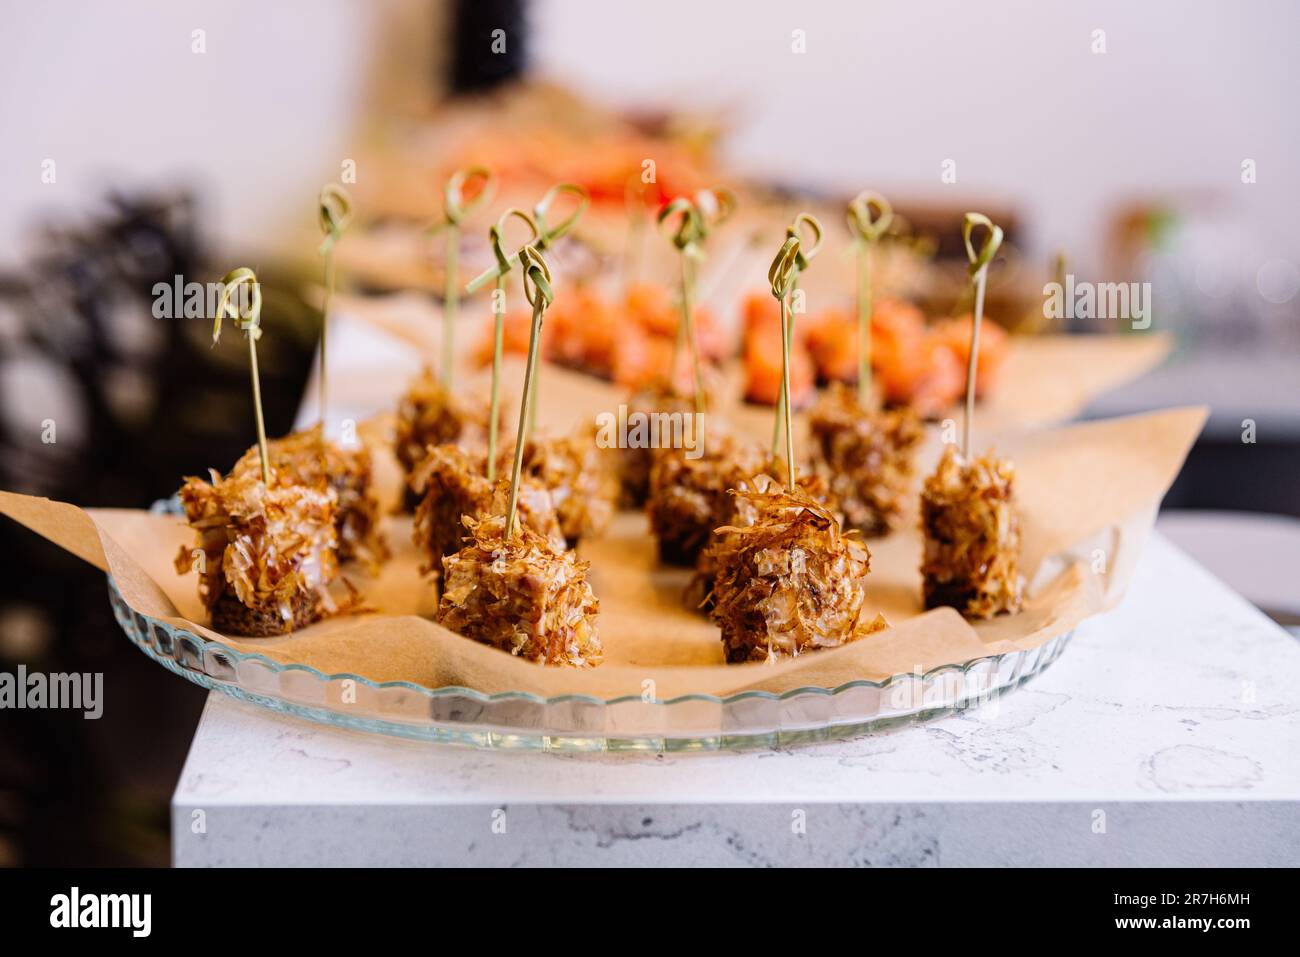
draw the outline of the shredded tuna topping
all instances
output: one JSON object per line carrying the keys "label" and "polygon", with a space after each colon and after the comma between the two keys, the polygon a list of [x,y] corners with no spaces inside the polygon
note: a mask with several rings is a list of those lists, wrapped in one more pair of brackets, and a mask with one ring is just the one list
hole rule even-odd
{"label": "shredded tuna topping", "polygon": [[914,452],[923,436],[923,426],[912,409],[867,410],[858,401],[855,390],[840,383],[831,386],[810,412],[810,424],[816,473],[824,478],[843,511],[846,525],[872,537],[882,535],[898,526],[907,495],[913,494]]}
{"label": "shredded tuna topping", "polygon": [[443,559],[444,587],[439,609],[439,621],[448,629],[532,661],[558,666],[587,667],[601,663],[603,650],[597,632],[598,602],[586,578],[589,563],[579,560],[573,552],[555,548],[553,543],[526,526],[518,526],[512,540],[504,540],[504,517],[495,515],[482,521],[467,520],[468,537],[464,548]]}
{"label": "shredded tuna topping", "polygon": [[1013,505],[1014,468],[1010,461],[990,455],[965,463],[951,445],[945,451],[935,473],[925,481],[921,502],[921,521],[925,542],[922,570],[925,607],[952,606],[968,617],[983,618],[1019,611],[1023,602],[1023,582],[1018,572],[1020,545],[1019,521]]}
{"label": "shredded tuna topping", "polygon": [[199,594],[206,607],[213,610],[230,595],[251,612],[249,634],[272,633],[277,618],[285,632],[301,621],[305,601],[312,609],[337,573],[336,493],[321,477],[311,485],[294,482],[290,476],[274,473],[270,485],[263,485],[259,472],[235,474],[223,479],[214,469],[208,481],[195,477],[187,478],[179,494],[189,525],[199,533],[198,548],[181,548],[174,565],[184,575],[200,562]]}
{"label": "shredded tuna topping", "polygon": [[[411,475],[411,487],[420,498],[415,514],[412,538],[425,557],[420,570],[426,574],[440,569],[443,558],[458,551],[466,538],[467,519],[478,521],[494,514],[505,514],[509,491],[508,479],[502,477],[492,484],[486,477],[486,456],[481,453],[471,453],[453,445],[430,447]],[[520,523],[541,535],[557,550],[564,551],[566,543],[548,488],[535,479],[526,476],[521,481],[517,506]]]}
{"label": "shredded tuna topping", "polygon": [[870,552],[865,544],[843,533],[832,512],[801,490],[789,491],[762,475],[734,490],[735,514],[748,520],[748,524],[718,527],[710,546],[711,561],[716,569],[711,617],[721,628],[725,659],[730,663],[775,660],[852,642],[887,627],[884,618],[868,611],[866,580],[870,567]]}
{"label": "shredded tuna topping", "polygon": [[[325,482],[337,493],[336,524],[339,560],[357,559],[373,572],[389,554],[379,528],[380,506],[372,488],[372,461],[370,451],[363,444],[354,449],[346,449],[331,441],[324,440],[322,426],[313,427],[267,443],[272,469],[281,480],[313,487]],[[260,478],[260,456],[255,445],[242,456],[233,469],[234,474],[251,473]]]}

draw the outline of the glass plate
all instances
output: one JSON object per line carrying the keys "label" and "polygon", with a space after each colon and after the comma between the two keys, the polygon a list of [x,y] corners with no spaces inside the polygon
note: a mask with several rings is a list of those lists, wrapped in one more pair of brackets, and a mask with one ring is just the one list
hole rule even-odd
{"label": "glass plate", "polygon": [[1063,634],[1034,649],[981,658],[920,673],[898,674],[884,681],[857,680],[834,687],[804,687],[781,693],[750,691],[727,697],[694,694],[660,702],[633,696],[605,699],[574,694],[547,698],[523,692],[485,694],[466,687],[429,688],[407,682],[376,682],[352,674],[327,674],[306,666],[278,662],[261,655],[243,652],[130,609],[109,576],[109,597],[118,623],[140,649],[163,666],[197,684],[276,711],[343,728],[429,741],[495,748],[595,751],[684,751],[774,747],[836,739],[928,719],[983,704],[1015,688],[1047,667],[1063,651],[1072,633]]}

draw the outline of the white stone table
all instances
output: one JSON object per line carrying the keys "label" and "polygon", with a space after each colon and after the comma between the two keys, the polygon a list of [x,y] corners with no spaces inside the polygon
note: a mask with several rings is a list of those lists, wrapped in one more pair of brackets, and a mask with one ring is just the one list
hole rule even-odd
{"label": "white stone table", "polygon": [[1058,661],[1027,685],[976,711],[851,740],[780,751],[662,755],[488,752],[345,732],[274,714],[212,694],[173,799],[174,861],[179,865],[911,864],[968,865],[1300,865],[1300,644],[1158,535],[1151,540],[1126,600],[1117,610],[1082,627]]}

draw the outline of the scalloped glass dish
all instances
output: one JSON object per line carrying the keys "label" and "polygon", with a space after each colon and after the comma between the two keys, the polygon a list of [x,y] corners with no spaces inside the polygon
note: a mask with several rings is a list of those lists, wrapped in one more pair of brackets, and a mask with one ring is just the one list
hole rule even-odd
{"label": "scalloped glass dish", "polygon": [[1051,664],[1064,649],[1072,633],[1063,634],[1034,649],[978,659],[925,672],[896,675],[884,681],[857,680],[835,687],[805,687],[778,694],[753,690],[726,698],[695,694],[660,702],[633,696],[605,699],[575,694],[546,698],[523,692],[486,694],[464,687],[429,688],[406,682],[379,683],[351,674],[325,674],[315,669],[243,652],[131,610],[109,576],[109,596],[117,622],[140,649],[163,666],[197,684],[268,709],[343,728],[421,740],[489,748],[583,751],[686,751],[776,747],[855,736],[864,732],[920,721],[983,704],[1019,686]]}

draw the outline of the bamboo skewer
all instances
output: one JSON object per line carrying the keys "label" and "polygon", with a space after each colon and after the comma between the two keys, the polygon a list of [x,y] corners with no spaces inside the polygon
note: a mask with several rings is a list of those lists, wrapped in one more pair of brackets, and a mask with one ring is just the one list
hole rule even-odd
{"label": "bamboo skewer", "polygon": [[[777,440],[784,431],[787,485],[792,491],[796,486],[796,477],[790,390],[790,360],[793,319],[790,300],[796,287],[799,275],[820,246],[822,235],[821,224],[811,214],[799,213],[787,231],[787,236],[769,269],[768,278],[772,293],[781,305],[782,363],[781,389],[777,409],[773,453],[775,457]],[[801,236],[801,227],[807,225],[813,235],[812,245],[804,252]]]}
{"label": "bamboo skewer", "polygon": [[[794,240],[792,259],[789,265],[781,267],[787,272],[788,290],[778,299],[789,299],[797,289],[799,276],[820,249],[823,233],[820,222],[811,214],[798,213],[787,230],[787,236],[783,250]],[[778,401],[773,433],[772,456],[776,456],[779,450],[783,431],[788,435],[791,430],[788,420],[788,397],[790,382],[790,373],[788,356],[791,349],[794,331],[793,311],[788,316],[783,304],[782,327],[783,361],[780,394],[786,398],[785,402]],[[805,225],[812,234],[812,243],[805,249],[800,234]],[[769,269],[769,281],[773,281],[773,272]],[[777,264],[775,260],[771,268],[776,270]],[[777,295],[774,285],[772,294]]]}
{"label": "bamboo skewer", "polygon": [[536,223],[525,212],[513,207],[504,211],[489,231],[489,238],[499,269],[492,299],[492,307],[494,326],[490,410],[486,471],[489,482],[495,480],[499,422],[500,387],[505,310],[505,292],[506,278],[511,268],[511,259],[507,257],[502,246],[502,237],[507,220],[517,217],[531,229],[531,242],[537,241],[540,235]]}
{"label": "bamboo skewer", "polygon": [[624,197],[625,208],[628,218],[628,226],[622,263],[622,287],[625,295],[635,283],[639,274],[642,257],[643,243],[646,224],[648,218],[645,206],[645,184],[641,180],[641,174],[637,173],[628,178],[625,184]]}
{"label": "bamboo skewer", "polygon": [[[219,341],[223,319],[228,312],[248,338],[250,370],[256,427],[263,485],[269,485],[271,472],[261,397],[256,344],[261,335],[261,321],[262,295],[259,282],[253,270],[246,267],[240,267],[228,273],[221,281],[222,288],[214,322],[213,335],[213,345]],[[237,302],[230,302],[237,288],[244,285],[251,286],[252,297],[246,312],[242,310]]]}
{"label": "bamboo skewer", "polygon": [[695,412],[700,416],[706,412],[700,353],[694,319],[696,274],[697,264],[704,259],[703,245],[712,229],[724,222],[733,214],[737,203],[733,194],[726,189],[700,190],[693,198],[680,197],[665,206],[657,216],[660,226],[670,226],[675,217],[678,223],[668,233],[670,240],[679,253],[680,265],[680,318],[669,371],[669,388],[674,384],[683,344],[687,347],[692,365],[692,378]]}
{"label": "bamboo skewer", "polygon": [[504,539],[508,541],[512,539],[515,531],[518,494],[521,477],[526,433],[536,399],[533,389],[536,379],[540,336],[545,312],[553,300],[552,277],[545,259],[535,246],[529,245],[519,249],[518,258],[523,268],[525,295],[533,308],[527,364],[514,453]]}
{"label": "bamboo skewer", "polygon": [[[968,363],[962,441],[962,454],[966,462],[970,460],[973,424],[979,333],[983,311],[988,267],[1003,241],[1003,230],[982,214],[970,212],[965,215],[963,223],[963,240],[970,264],[968,270],[974,289],[974,307]],[[989,231],[977,252],[971,239],[975,229],[981,225]]]}
{"label": "bamboo skewer", "polygon": [[892,207],[880,194],[864,190],[850,202],[846,216],[849,231],[853,235],[857,272],[857,307],[859,352],[858,373],[858,403],[865,409],[870,407],[871,395],[871,321],[873,306],[871,267],[876,243],[888,230],[893,219]]}
{"label": "bamboo skewer", "polygon": [[335,248],[344,230],[351,221],[351,201],[347,192],[338,184],[329,184],[320,191],[318,205],[318,222],[325,236],[317,252],[324,257],[325,296],[322,308],[318,394],[319,413],[323,439],[327,404],[327,332],[330,312],[335,286]]}
{"label": "bamboo skewer", "polygon": [[[427,230],[427,235],[435,235],[440,232],[446,232],[445,273],[443,316],[443,334],[441,352],[441,376],[444,387],[451,389],[454,377],[455,355],[454,335],[460,295],[459,262],[460,225],[466,217],[491,200],[495,190],[495,175],[483,166],[471,166],[455,171],[444,187],[444,219]],[[465,188],[475,180],[480,184],[477,192],[466,201]]]}
{"label": "bamboo skewer", "polygon": [[[586,189],[579,185],[571,183],[560,183],[550,188],[534,207],[533,215],[538,235],[530,247],[540,253],[549,249],[555,241],[569,233],[582,218],[591,200]],[[486,270],[465,286],[466,294],[472,294],[488,282],[498,279],[506,271],[521,262],[520,253],[510,255],[502,262]],[[575,197],[576,205],[569,215],[553,226],[549,224],[547,218],[553,203],[563,194]],[[535,428],[536,391],[538,379],[534,378],[532,385],[533,393],[530,407],[534,410],[528,424],[528,434],[532,434]]]}

